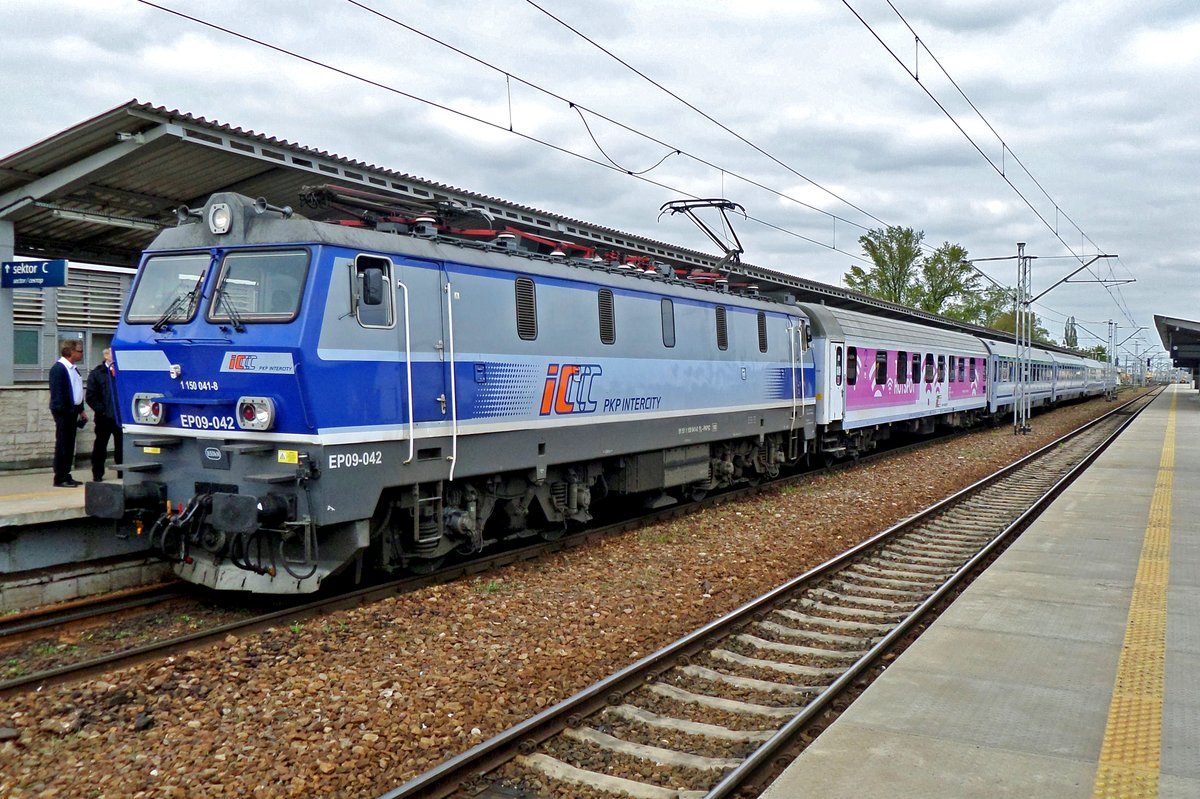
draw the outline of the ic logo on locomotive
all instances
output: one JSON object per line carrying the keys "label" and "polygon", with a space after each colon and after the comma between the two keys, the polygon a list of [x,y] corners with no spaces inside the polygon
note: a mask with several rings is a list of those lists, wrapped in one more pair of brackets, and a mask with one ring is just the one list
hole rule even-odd
{"label": "ic logo on locomotive", "polygon": [[238,371],[254,371],[254,362],[258,356],[245,354],[231,353],[228,362],[228,369]]}
{"label": "ic logo on locomotive", "polygon": [[591,397],[593,379],[603,374],[601,366],[596,364],[549,364],[547,371],[539,415],[591,413],[596,412],[597,404]]}

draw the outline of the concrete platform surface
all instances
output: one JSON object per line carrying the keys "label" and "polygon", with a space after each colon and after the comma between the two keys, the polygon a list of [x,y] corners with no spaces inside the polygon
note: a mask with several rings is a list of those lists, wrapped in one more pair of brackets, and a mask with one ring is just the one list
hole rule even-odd
{"label": "concrete platform surface", "polygon": [[1171,385],[1132,425],[837,721],[804,752],[764,794],[762,798],[935,799],[942,797],[1050,797],[1060,799],[1127,796],[1200,799],[1200,602],[1200,395],[1188,387]]}

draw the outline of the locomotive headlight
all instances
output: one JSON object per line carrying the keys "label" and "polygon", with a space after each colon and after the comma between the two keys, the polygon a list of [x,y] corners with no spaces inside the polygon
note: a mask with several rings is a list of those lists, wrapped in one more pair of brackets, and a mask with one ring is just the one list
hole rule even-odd
{"label": "locomotive headlight", "polygon": [[161,423],[163,418],[163,406],[159,399],[162,394],[138,393],[133,397],[132,408],[134,420],[138,423],[156,425]]}
{"label": "locomotive headlight", "polygon": [[275,419],[275,409],[273,401],[269,398],[243,396],[238,399],[236,416],[239,427],[246,430],[269,430],[273,427]]}
{"label": "locomotive headlight", "polygon": [[208,214],[208,223],[211,232],[216,235],[221,235],[230,231],[232,219],[232,211],[230,207],[227,203],[214,203],[210,208]]}

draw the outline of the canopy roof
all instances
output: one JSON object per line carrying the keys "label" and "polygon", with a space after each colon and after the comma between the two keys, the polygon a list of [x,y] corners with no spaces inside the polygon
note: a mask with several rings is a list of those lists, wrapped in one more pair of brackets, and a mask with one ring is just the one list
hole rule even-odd
{"label": "canopy roof", "polygon": [[1172,358],[1174,366],[1194,370],[1200,369],[1200,322],[1155,315],[1154,320],[1164,347]]}
{"label": "canopy roof", "polygon": [[[434,182],[179,111],[132,100],[0,160],[0,219],[14,222],[15,254],[35,258],[66,258],[78,261],[130,267],[161,228],[174,225],[177,206],[199,207],[214,192],[232,191],[279,206],[297,205],[303,186],[326,184],[391,196],[402,202],[448,202],[484,210],[498,221],[545,238],[650,256],[678,268],[717,269],[718,257]],[[763,292],[786,292],[801,300],[994,337],[1005,334],[912,309],[842,288],[743,263],[720,268],[734,282],[753,283]]]}

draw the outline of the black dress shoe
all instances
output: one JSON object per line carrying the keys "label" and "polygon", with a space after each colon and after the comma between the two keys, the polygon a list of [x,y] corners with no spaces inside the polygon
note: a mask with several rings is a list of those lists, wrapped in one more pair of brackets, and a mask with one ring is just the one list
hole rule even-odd
{"label": "black dress shoe", "polygon": [[68,479],[61,481],[56,481],[54,484],[55,487],[68,487],[72,488],[81,486],[83,484],[73,479]]}
{"label": "black dress shoe", "polygon": [[93,478],[93,482],[103,482],[105,477],[101,476],[99,477],[95,477]]}

